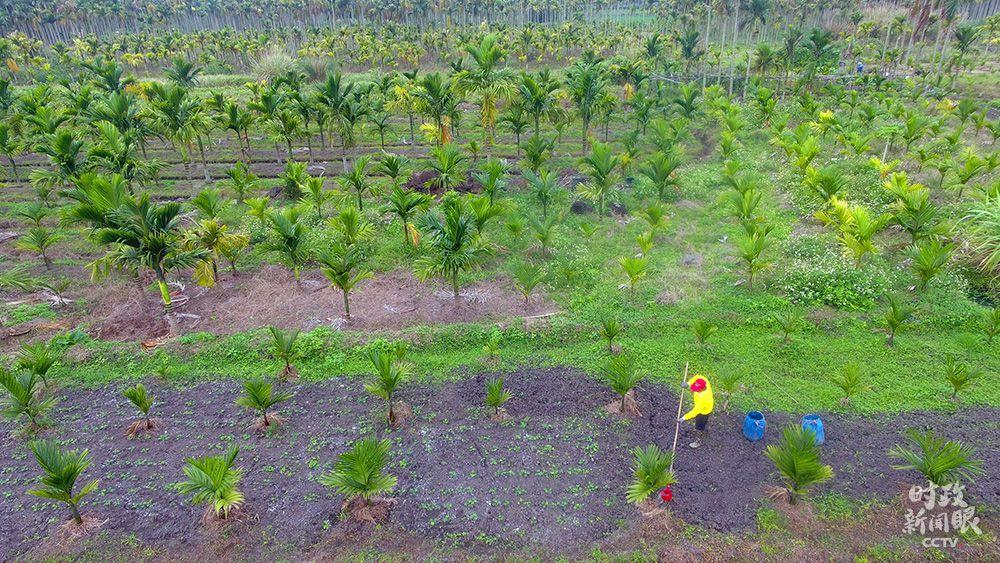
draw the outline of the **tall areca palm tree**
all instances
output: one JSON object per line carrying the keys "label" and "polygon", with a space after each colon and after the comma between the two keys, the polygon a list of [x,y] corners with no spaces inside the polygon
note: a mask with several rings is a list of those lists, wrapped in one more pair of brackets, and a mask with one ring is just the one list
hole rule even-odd
{"label": "tall areca palm tree", "polygon": [[411,222],[414,213],[419,210],[428,206],[434,200],[430,195],[394,186],[387,199],[387,208],[401,220],[404,239],[404,244],[416,246],[418,242],[418,232]]}

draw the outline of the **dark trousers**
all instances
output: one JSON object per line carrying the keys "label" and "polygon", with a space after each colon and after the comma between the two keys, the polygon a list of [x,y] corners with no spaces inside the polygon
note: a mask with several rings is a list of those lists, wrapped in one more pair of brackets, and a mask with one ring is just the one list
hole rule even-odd
{"label": "dark trousers", "polygon": [[709,414],[699,414],[694,418],[695,426],[696,430],[700,431],[704,431],[708,425]]}

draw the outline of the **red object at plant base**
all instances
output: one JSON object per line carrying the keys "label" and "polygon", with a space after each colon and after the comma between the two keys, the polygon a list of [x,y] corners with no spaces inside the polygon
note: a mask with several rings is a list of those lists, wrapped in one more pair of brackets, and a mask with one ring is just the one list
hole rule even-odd
{"label": "red object at plant base", "polygon": [[670,487],[666,486],[660,493],[660,497],[663,502],[671,502],[673,495]]}
{"label": "red object at plant base", "polygon": [[705,379],[701,378],[697,378],[690,386],[691,392],[701,392],[705,390],[707,385]]}

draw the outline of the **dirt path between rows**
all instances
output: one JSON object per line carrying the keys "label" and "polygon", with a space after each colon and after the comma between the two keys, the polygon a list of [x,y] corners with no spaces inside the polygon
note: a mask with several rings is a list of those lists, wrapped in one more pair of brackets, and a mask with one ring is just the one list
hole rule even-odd
{"label": "dirt path between rows", "polygon": [[[562,553],[583,550],[637,519],[636,509],[624,502],[624,490],[631,477],[631,448],[653,442],[669,449],[673,434],[677,400],[663,387],[646,385],[637,393],[643,417],[627,423],[606,414],[603,408],[612,398],[610,390],[575,369],[526,369],[505,376],[514,397],[507,406],[513,420],[500,424],[488,418],[483,407],[483,387],[490,374],[476,374],[452,384],[404,386],[401,396],[415,411],[407,427],[389,434],[393,442],[391,471],[400,479],[391,520],[407,532],[474,552],[495,555],[523,547]],[[169,553],[195,553],[207,549],[200,519],[203,509],[189,505],[170,485],[181,480],[183,457],[216,452],[229,443],[240,444],[248,511],[258,519],[248,537],[257,539],[239,558],[270,559],[277,548],[298,554],[328,537],[336,524],[341,499],[316,481],[353,439],[384,430],[384,405],[364,391],[361,379],[336,378],[318,384],[286,385],[296,396],[278,410],[290,421],[281,433],[263,438],[246,430],[250,417],[233,404],[239,385],[231,381],[208,382],[185,388],[147,381],[158,400],[153,413],[165,422],[164,429],[145,439],[129,440],[122,436],[134,413],[115,385],[98,390],[65,392],[51,435],[76,448],[90,448],[94,462],[84,477],[101,479],[100,491],[86,502],[85,511],[105,521],[107,531],[136,537]],[[918,476],[892,470],[885,453],[907,427],[930,427],[975,446],[989,471],[1000,464],[997,409],[976,408],[946,413],[913,413],[876,419],[824,414],[828,437],[822,453],[838,475],[822,489],[862,498],[890,498]],[[704,447],[679,450],[673,511],[686,521],[719,530],[751,529],[765,487],[777,482],[762,452],[766,444],[746,442],[739,431],[740,415],[720,413],[712,420]],[[58,526],[66,514],[49,503],[26,494],[38,473],[23,441],[10,437],[11,426],[5,423],[0,441],[0,482],[9,493],[0,498],[0,559],[9,559],[29,550]],[[990,473],[967,487],[969,501],[980,506],[1000,504],[1000,482]],[[769,437],[774,440],[781,425],[797,416],[768,412]],[[684,427],[680,444],[690,441],[693,430]]]}

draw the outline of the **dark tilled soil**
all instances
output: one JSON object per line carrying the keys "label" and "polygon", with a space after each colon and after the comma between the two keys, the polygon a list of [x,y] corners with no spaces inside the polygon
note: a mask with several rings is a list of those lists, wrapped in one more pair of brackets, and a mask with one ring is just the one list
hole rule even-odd
{"label": "dark tilled soil", "polygon": [[[404,428],[387,434],[393,442],[391,471],[400,478],[391,519],[406,532],[475,552],[499,555],[509,548],[530,547],[553,552],[574,552],[618,531],[637,518],[637,510],[624,502],[624,490],[632,475],[631,448],[653,442],[669,449],[675,425],[676,398],[664,387],[645,385],[637,394],[643,417],[625,423],[602,408],[613,399],[606,387],[573,369],[529,369],[504,376],[514,396],[507,407],[512,419],[501,424],[490,419],[482,406],[484,384],[491,374],[479,374],[441,386],[407,385],[401,395],[415,412]],[[384,404],[364,392],[362,380],[339,378],[316,384],[288,385],[296,397],[277,410],[290,421],[280,433],[261,437],[246,429],[251,417],[233,404],[239,389],[237,382],[212,382],[184,388],[148,381],[158,400],[153,412],[165,425],[149,437],[129,441],[123,434],[134,413],[116,387],[67,393],[56,414],[58,426],[47,434],[77,448],[89,448],[94,462],[83,477],[101,479],[100,491],[85,502],[85,512],[101,519],[108,531],[133,535],[164,550],[193,553],[205,547],[201,511],[179,496],[171,485],[181,480],[184,457],[218,452],[231,442],[242,446],[238,464],[245,469],[243,487],[254,528],[247,537],[258,538],[245,557],[262,560],[267,537],[298,553],[326,539],[336,528],[341,499],[316,481],[353,439],[384,430]],[[671,509],[686,521],[721,530],[750,529],[766,486],[777,483],[763,454],[764,443],[747,443],[740,432],[740,415],[714,415],[702,448],[688,449],[694,430],[683,426],[675,469],[679,479]],[[997,409],[968,409],[952,415],[915,413],[875,420],[824,414],[828,440],[822,451],[838,475],[820,491],[838,491],[856,497],[890,498],[918,476],[891,470],[886,452],[905,428],[929,426],[977,447],[988,469],[999,464]],[[26,553],[53,532],[67,516],[61,507],[26,494],[38,472],[23,440],[10,437],[12,426],[3,425],[0,482],[6,492],[0,500],[0,560]],[[968,486],[968,497],[974,504],[996,506],[1000,501],[998,481],[990,474]],[[769,439],[793,416],[768,413]]]}

